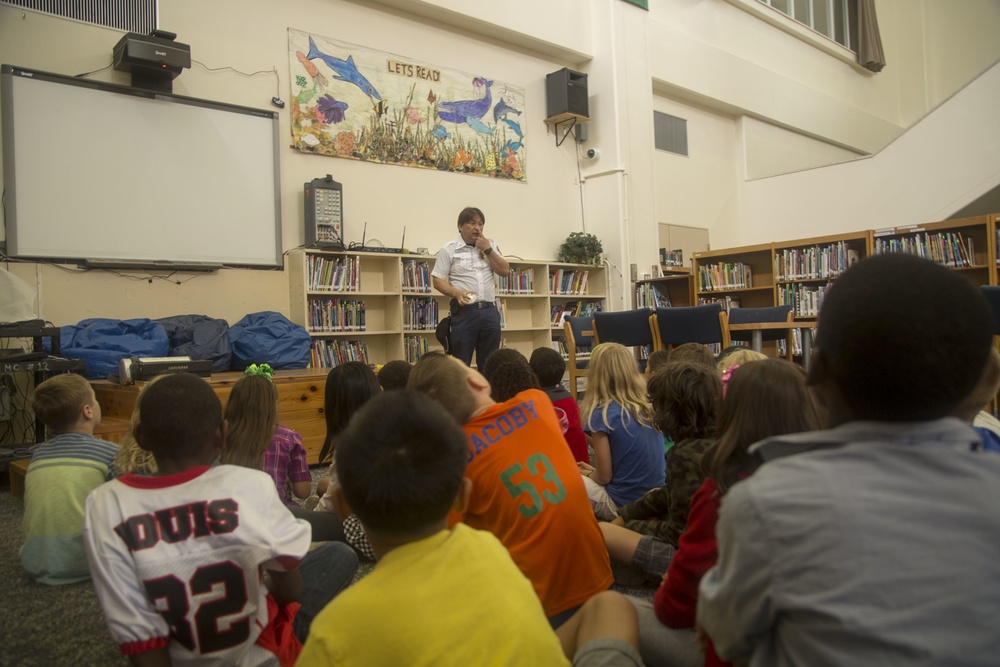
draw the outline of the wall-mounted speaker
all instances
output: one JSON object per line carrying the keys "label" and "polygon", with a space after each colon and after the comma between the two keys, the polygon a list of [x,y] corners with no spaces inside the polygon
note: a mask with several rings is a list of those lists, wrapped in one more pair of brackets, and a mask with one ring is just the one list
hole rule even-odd
{"label": "wall-mounted speaker", "polygon": [[571,114],[585,117],[589,117],[589,104],[587,80],[587,74],[574,71],[566,68],[553,72],[546,76],[547,119],[566,114]]}

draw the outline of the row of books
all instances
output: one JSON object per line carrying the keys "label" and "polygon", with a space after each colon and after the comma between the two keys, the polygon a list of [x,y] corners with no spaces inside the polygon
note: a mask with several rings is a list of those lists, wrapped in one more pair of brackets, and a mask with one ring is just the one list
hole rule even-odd
{"label": "row of books", "polygon": [[496,275],[496,294],[534,294],[534,268],[519,269],[511,267],[510,275],[505,277]]}
{"label": "row of books", "polygon": [[556,304],[551,306],[550,311],[550,322],[553,327],[563,326],[565,316],[582,317],[593,316],[594,313],[602,310],[602,301],[571,301],[564,304]]}
{"label": "row of books", "polygon": [[430,268],[428,262],[421,260],[406,260],[404,259],[402,263],[402,288],[404,292],[430,293],[432,284],[430,272]]}
{"label": "row of books", "polygon": [[[798,329],[793,329],[792,332],[793,339],[792,350],[793,355],[802,355],[802,332]],[[777,352],[779,356],[784,356],[787,352],[787,343],[784,339],[777,340]]]}
{"label": "row of books", "polygon": [[416,362],[425,354],[429,351],[429,342],[427,338],[423,336],[405,336],[403,341],[404,353],[404,359],[411,364]]}
{"label": "row of books", "polygon": [[750,265],[742,262],[734,262],[732,263],[723,263],[702,265],[698,267],[698,290],[703,291],[716,291],[734,289],[742,289],[752,287],[752,269]]}
{"label": "row of books", "polygon": [[507,303],[506,299],[498,299],[496,302],[496,307],[500,315],[500,320],[501,328],[507,328]]}
{"label": "row of books", "polygon": [[825,246],[816,246],[805,248],[788,248],[775,253],[775,263],[777,270],[777,280],[823,279],[838,276],[850,266],[858,262],[859,256],[857,250],[851,249],[845,241],[841,241]]}
{"label": "row of books", "polygon": [[573,270],[555,269],[549,271],[549,290],[551,294],[566,295],[575,295],[586,294],[589,274],[589,270]]}
{"label": "row of books", "polygon": [[355,256],[333,257],[328,257],[320,255],[307,255],[308,289],[314,291],[360,291],[360,278],[359,257]]}
{"label": "row of books", "polygon": [[[553,348],[561,354],[564,358],[568,358],[568,348],[564,339],[558,338],[552,341]],[[577,346],[576,351],[576,356],[577,360],[585,359],[589,358],[591,351],[590,347]]]}
{"label": "row of books", "polygon": [[665,248],[659,248],[660,264],[664,266],[675,267],[684,267],[683,250],[673,250],[669,251]]}
{"label": "row of books", "polygon": [[821,304],[830,284],[824,285],[787,285],[778,287],[778,305],[793,305],[793,315],[797,317],[814,317],[818,316]]}
{"label": "row of books", "polygon": [[403,328],[409,330],[426,330],[433,331],[436,327],[439,320],[439,304],[436,298],[430,297],[422,298],[405,298],[403,304]]}
{"label": "row of books", "polygon": [[952,232],[926,233],[894,238],[875,238],[874,249],[875,254],[894,253],[914,254],[951,268],[975,267],[975,252],[973,239],[963,237],[962,233]]}
{"label": "row of books", "polygon": [[310,299],[308,303],[309,331],[313,333],[322,333],[352,331],[364,331],[366,327],[365,322],[365,304],[364,300],[342,299]]}
{"label": "row of books", "polygon": [[359,361],[368,364],[368,353],[366,344],[362,341],[317,340],[312,343],[311,356],[311,367],[316,368],[331,368],[350,361]]}
{"label": "row of books", "polygon": [[733,308],[741,308],[741,300],[739,296],[725,295],[726,296],[715,298],[698,298],[698,305],[706,305],[716,303],[722,304],[724,310],[728,313]]}
{"label": "row of books", "polygon": [[636,295],[637,307],[659,308],[671,307],[672,305],[669,294],[665,286],[661,286],[651,283],[643,283],[637,286]]}

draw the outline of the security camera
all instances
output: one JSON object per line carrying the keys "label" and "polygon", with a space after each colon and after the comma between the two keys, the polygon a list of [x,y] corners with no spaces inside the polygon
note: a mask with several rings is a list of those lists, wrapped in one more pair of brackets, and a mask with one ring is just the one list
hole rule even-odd
{"label": "security camera", "polygon": [[597,160],[600,156],[600,150],[593,148],[586,150],[586,157],[591,160]]}

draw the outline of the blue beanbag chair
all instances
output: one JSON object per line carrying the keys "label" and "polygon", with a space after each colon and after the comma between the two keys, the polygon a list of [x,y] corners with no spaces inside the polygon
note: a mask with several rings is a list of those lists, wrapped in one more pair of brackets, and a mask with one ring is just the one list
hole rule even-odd
{"label": "blue beanbag chair", "polygon": [[169,356],[186,356],[196,360],[212,360],[212,372],[222,372],[229,371],[231,367],[231,350],[229,338],[229,325],[225,320],[213,318],[203,315],[179,315],[156,320],[166,331],[169,341]]}
{"label": "blue beanbag chair", "polygon": [[60,349],[64,357],[84,360],[86,364],[86,376],[91,379],[102,379],[110,375],[117,375],[119,360],[130,356],[149,357],[164,357],[168,355],[169,343],[167,335],[163,327],[155,321],[146,318],[123,320],[92,318],[60,329]]}
{"label": "blue beanbag chair", "polygon": [[229,336],[232,352],[232,370],[241,371],[252,364],[266,363],[276,370],[289,369],[299,369],[307,367],[311,359],[311,338],[305,328],[292,322],[279,313],[271,311],[263,311],[247,315],[229,329]]}

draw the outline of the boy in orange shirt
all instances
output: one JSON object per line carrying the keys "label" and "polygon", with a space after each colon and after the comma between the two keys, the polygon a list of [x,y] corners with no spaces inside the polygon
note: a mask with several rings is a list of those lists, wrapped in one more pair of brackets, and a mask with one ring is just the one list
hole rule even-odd
{"label": "boy in orange shirt", "polygon": [[457,359],[438,353],[429,353],[414,366],[407,387],[425,392],[440,402],[463,427],[469,439],[467,475],[473,482],[470,500],[461,520],[472,527],[490,531],[502,542],[534,588],[553,627],[563,624],[588,598],[612,586],[613,580],[608,553],[576,464],[565,442],[549,400],[540,390],[528,390],[503,403],[495,403],[490,396],[490,386],[484,377]]}

